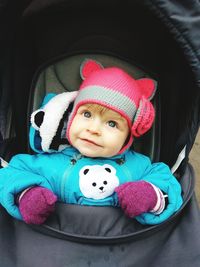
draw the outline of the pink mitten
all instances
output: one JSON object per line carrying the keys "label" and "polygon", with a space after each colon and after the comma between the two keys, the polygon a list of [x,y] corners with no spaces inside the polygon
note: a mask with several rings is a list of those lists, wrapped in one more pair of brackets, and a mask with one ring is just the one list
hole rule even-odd
{"label": "pink mitten", "polygon": [[38,187],[33,187],[22,193],[22,195],[19,199],[19,209],[24,220],[27,224],[42,224],[53,211],[54,211],[55,205],[57,198],[55,194],[49,190],[43,187],[37,186]]}
{"label": "pink mitten", "polygon": [[150,183],[143,181],[139,181],[135,182],[128,182],[121,185],[116,188],[115,191],[117,194],[120,206],[128,217],[134,217],[146,212],[153,210],[157,203],[157,195],[153,187]]}

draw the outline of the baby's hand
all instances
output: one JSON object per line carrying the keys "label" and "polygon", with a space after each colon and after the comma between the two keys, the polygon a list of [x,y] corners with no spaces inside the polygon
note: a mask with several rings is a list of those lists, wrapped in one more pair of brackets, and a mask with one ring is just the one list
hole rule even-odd
{"label": "baby's hand", "polygon": [[157,195],[155,191],[153,186],[149,183],[144,181],[139,181],[135,182],[128,182],[121,185],[116,188],[115,191],[117,194],[120,206],[128,217],[134,217],[146,212],[152,211],[156,205],[157,203]]}
{"label": "baby's hand", "polygon": [[55,208],[55,203],[57,199],[56,195],[51,191],[43,187],[36,186],[38,187],[33,187],[27,190],[26,192],[22,193],[23,194],[19,199],[19,209],[24,220],[27,224],[42,224],[54,210]]}

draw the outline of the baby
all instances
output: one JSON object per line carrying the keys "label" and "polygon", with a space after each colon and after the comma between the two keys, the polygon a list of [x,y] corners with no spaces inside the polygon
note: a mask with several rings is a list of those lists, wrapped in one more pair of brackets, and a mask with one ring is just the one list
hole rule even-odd
{"label": "baby", "polygon": [[[150,101],[155,92],[155,84],[153,80],[147,78],[136,80],[117,67],[103,68],[98,62],[91,60],[85,60],[81,66],[81,76],[83,80],[81,85],[68,121],[66,135],[70,145],[61,152],[48,154],[48,153],[33,155],[18,155],[12,158],[8,166],[0,170],[0,202],[13,217],[21,219],[30,224],[42,224],[53,211],[57,200],[67,203],[84,205],[111,206],[121,207],[127,216],[134,218],[143,224],[158,224],[167,219],[180,208],[182,202],[180,185],[164,163],[151,163],[149,158],[130,149],[134,137],[138,137],[150,129],[154,120],[154,108]],[[169,198],[167,203],[165,197]]]}

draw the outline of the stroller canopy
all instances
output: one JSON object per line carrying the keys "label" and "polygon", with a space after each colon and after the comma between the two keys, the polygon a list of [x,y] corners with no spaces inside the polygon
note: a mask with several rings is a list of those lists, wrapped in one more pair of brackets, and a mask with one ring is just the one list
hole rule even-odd
{"label": "stroller canopy", "polygon": [[200,7],[198,1],[131,1],[77,1],[26,1],[17,2],[9,1],[1,1],[1,26],[0,30],[1,42],[1,60],[0,64],[1,78],[1,138],[6,139],[16,135],[17,141],[17,151],[27,151],[27,133],[25,129],[28,124],[25,114],[28,114],[28,102],[33,75],[40,66],[58,57],[75,53],[98,53],[116,56],[143,68],[146,72],[155,75],[158,81],[161,101],[161,126],[160,155],[159,160],[166,162],[171,166],[175,163],[182,149],[186,147],[185,162],[193,144],[199,125],[200,54],[200,29],[199,11]]}

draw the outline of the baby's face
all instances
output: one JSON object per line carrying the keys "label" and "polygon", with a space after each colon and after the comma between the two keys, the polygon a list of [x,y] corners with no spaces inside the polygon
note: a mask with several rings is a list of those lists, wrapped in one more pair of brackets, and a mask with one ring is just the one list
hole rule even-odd
{"label": "baby's face", "polygon": [[128,124],[126,120],[116,112],[106,109],[94,104],[88,105],[82,105],[78,110],[73,120],[69,131],[69,135],[71,143],[74,147],[80,151],[80,153],[88,157],[111,157],[115,155],[120,151],[124,144],[128,136],[129,132]]}

